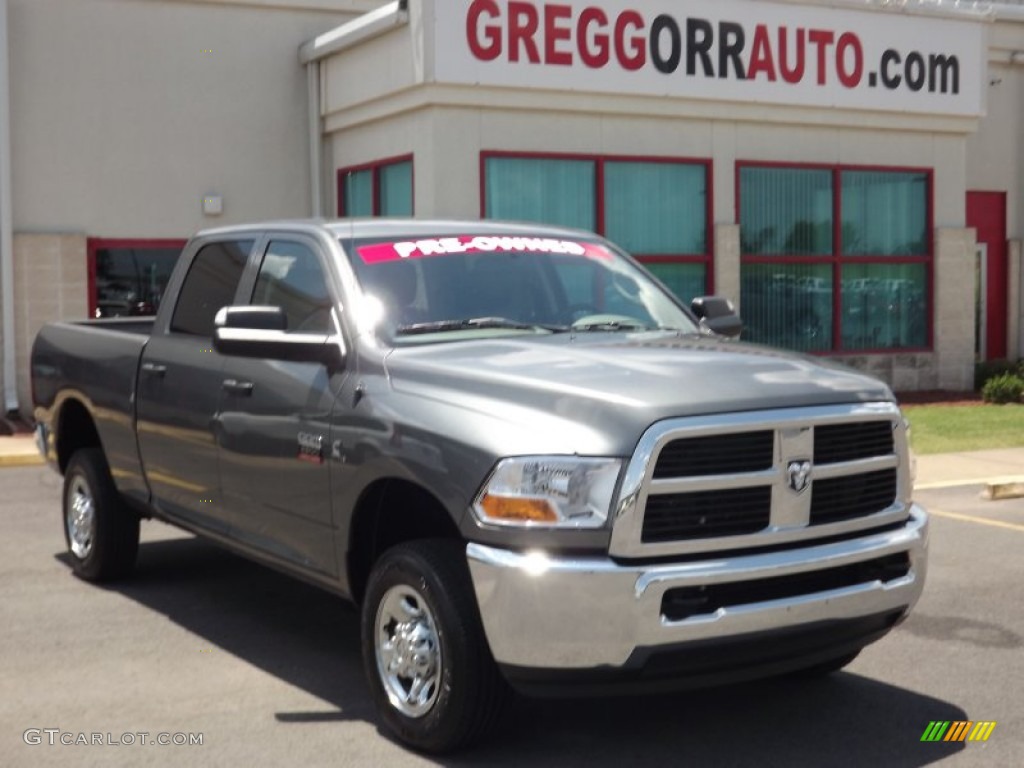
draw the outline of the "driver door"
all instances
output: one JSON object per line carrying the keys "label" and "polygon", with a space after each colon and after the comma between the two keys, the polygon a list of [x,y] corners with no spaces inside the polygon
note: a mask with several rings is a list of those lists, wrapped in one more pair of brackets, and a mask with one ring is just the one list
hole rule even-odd
{"label": "driver door", "polygon": [[[329,438],[329,416],[343,378],[317,362],[294,362],[228,357],[224,365],[218,435],[223,501],[234,538],[247,546],[287,563],[331,575],[337,571],[332,527],[330,480],[325,454]],[[268,238],[250,301],[251,305],[281,306],[288,317],[288,332],[334,332],[334,312],[322,257],[315,242],[291,235]]]}

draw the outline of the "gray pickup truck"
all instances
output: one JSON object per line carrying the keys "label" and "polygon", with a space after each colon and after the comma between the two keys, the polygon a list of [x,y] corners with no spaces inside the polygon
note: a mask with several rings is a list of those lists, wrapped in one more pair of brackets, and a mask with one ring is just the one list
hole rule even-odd
{"label": "gray pickup truck", "polygon": [[796,672],[822,674],[837,670],[903,620],[921,593],[926,573],[927,515],[913,502],[906,424],[885,385],[827,362],[734,341],[740,323],[724,299],[697,298],[689,310],[618,247],[589,233],[523,224],[372,220],[271,223],[206,231],[191,239],[179,260],[156,318],[56,323],[41,329],[31,356],[39,448],[64,477],[63,520],[70,561],[80,578],[99,581],[127,576],[137,556],[140,518],[162,519],[338,593],[361,606],[363,655],[370,688],[384,724],[407,745],[429,752],[448,751],[482,737],[497,722],[511,690],[540,695],[706,685]]}

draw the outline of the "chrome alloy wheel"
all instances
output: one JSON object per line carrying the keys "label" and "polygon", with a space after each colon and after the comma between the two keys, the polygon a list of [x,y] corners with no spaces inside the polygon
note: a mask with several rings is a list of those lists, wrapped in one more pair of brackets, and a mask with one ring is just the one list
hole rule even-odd
{"label": "chrome alloy wheel", "polygon": [[435,620],[423,597],[409,585],[396,585],[388,590],[380,601],[376,615],[374,648],[378,673],[391,704],[404,715],[417,719],[427,714],[435,703],[440,692],[442,669],[442,657]]}
{"label": "chrome alloy wheel", "polygon": [[92,492],[85,478],[78,476],[72,482],[67,503],[66,526],[70,548],[72,553],[81,560],[85,560],[92,551],[94,541],[96,520],[95,507]]}

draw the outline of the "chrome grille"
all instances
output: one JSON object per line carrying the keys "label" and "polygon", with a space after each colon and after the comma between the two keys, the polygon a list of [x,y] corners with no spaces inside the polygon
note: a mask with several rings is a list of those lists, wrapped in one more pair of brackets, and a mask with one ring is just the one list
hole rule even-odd
{"label": "chrome grille", "polygon": [[905,428],[898,408],[892,403],[865,403],[673,419],[653,425],[642,438],[626,472],[612,530],[611,554],[623,557],[650,557],[762,547],[860,532],[904,520],[909,512],[910,488]]}

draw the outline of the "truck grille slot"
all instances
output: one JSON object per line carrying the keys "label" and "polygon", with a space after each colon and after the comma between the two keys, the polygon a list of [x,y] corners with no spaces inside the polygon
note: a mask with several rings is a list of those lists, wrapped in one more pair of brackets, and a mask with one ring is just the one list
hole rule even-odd
{"label": "truck grille slot", "polygon": [[845,566],[747,582],[734,582],[704,586],[682,587],[667,590],[663,597],[661,611],[664,618],[670,621],[680,621],[696,616],[710,614],[722,608],[790,598],[880,581],[884,583],[904,577],[910,572],[909,555],[904,552]]}
{"label": "truck grille slot", "polygon": [[770,468],[773,462],[774,434],[770,429],[761,431],[677,439],[670,442],[663,448],[658,458],[653,474],[653,478],[706,476],[721,474],[762,471]]}
{"label": "truck grille slot", "polygon": [[817,465],[850,461],[892,454],[894,450],[894,443],[892,421],[868,421],[818,426],[814,432],[814,460]]}
{"label": "truck grille slot", "polygon": [[813,481],[812,490],[810,525],[818,525],[852,519],[877,513],[891,506],[896,501],[897,485],[897,470],[893,468],[878,471]]}
{"label": "truck grille slot", "polygon": [[682,539],[695,539],[755,533],[767,527],[770,521],[771,486],[762,486],[673,494],[652,495],[648,499],[641,540],[645,543],[672,541]]}

